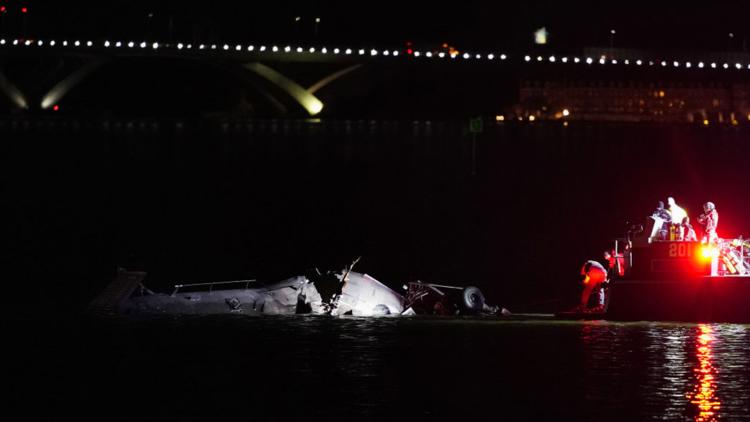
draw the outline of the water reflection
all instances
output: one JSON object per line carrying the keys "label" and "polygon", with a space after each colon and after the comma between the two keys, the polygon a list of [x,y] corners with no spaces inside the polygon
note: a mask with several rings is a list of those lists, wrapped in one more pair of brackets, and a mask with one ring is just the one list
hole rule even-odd
{"label": "water reflection", "polygon": [[686,392],[692,384],[692,364],[688,361],[689,347],[692,342],[693,332],[691,327],[677,325],[673,326],[657,324],[650,324],[646,332],[646,352],[649,357],[646,383],[643,392],[644,409],[646,413],[657,414],[667,420],[683,420],[686,408],[689,401],[686,397]]}
{"label": "water reflection", "polygon": [[714,330],[710,325],[704,324],[698,326],[699,331],[696,343],[696,348],[697,366],[694,370],[695,376],[695,384],[687,396],[691,404],[695,406],[697,413],[695,416],[695,421],[716,421],[719,417],[718,412],[721,407],[721,401],[717,394],[717,371],[714,365],[713,356],[713,342],[715,341]]}

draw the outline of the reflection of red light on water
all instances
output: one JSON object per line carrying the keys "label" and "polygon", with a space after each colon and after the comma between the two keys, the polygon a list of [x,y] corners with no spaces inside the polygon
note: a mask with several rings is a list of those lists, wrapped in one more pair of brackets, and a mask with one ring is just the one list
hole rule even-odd
{"label": "reflection of red light on water", "polygon": [[720,408],[721,403],[719,399],[716,395],[716,370],[713,365],[712,348],[712,341],[715,339],[710,325],[699,324],[700,334],[697,339],[697,346],[696,350],[698,361],[698,366],[693,370],[696,374],[696,384],[691,392],[686,395],[690,402],[696,406],[698,413],[695,417],[695,421],[715,421],[719,419],[716,413]]}

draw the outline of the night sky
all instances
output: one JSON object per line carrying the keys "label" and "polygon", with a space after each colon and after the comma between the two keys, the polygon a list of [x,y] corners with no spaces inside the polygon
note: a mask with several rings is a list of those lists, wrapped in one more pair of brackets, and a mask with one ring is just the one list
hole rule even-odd
{"label": "night sky", "polygon": [[[6,33],[11,32],[18,15],[15,11],[23,5],[29,5],[28,36],[130,37],[166,40],[237,41],[296,41],[304,43],[333,42],[345,45],[400,45],[408,40],[417,43],[450,43],[461,50],[500,48],[510,51],[528,49],[532,43],[532,31],[543,26],[550,32],[549,50],[578,49],[589,46],[608,46],[612,41],[615,47],[676,50],[746,51],[750,32],[744,22],[750,11],[750,3],[737,1],[691,2],[632,1],[624,2],[583,1],[559,1],[491,2],[468,1],[431,5],[390,1],[373,2],[311,1],[237,2],[233,1],[189,2],[171,0],[142,2],[115,0],[94,4],[77,1],[55,2],[0,0],[9,10],[4,19]],[[314,20],[320,18],[316,36]],[[616,32],[612,40],[610,30],[615,28]]]}

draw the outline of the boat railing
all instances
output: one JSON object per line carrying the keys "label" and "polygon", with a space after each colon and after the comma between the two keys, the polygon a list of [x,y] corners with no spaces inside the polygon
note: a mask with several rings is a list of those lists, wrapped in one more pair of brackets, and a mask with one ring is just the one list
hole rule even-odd
{"label": "boat railing", "polygon": [[221,281],[216,282],[198,283],[182,284],[178,284],[174,286],[174,291],[170,294],[173,296],[178,293],[180,289],[186,288],[203,287],[208,287],[209,294],[212,291],[214,286],[217,285],[243,284],[245,289],[247,289],[250,283],[254,283],[258,281],[255,279],[249,279],[245,280]]}

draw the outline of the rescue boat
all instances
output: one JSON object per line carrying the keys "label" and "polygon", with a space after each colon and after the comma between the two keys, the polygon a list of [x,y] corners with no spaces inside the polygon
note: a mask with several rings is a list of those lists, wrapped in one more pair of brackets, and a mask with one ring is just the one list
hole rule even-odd
{"label": "rescue boat", "polygon": [[750,241],[740,239],[722,239],[710,244],[699,242],[646,240],[626,241],[628,247],[622,256],[625,269],[606,284],[607,297],[604,309],[597,312],[566,311],[557,313],[557,318],[574,319],[603,319],[615,321],[672,321],[750,323]]}

